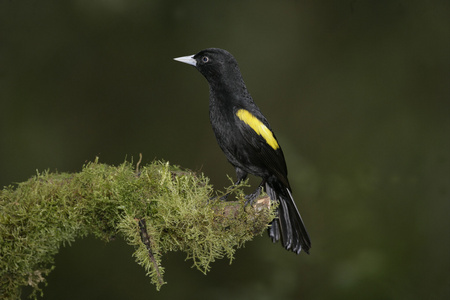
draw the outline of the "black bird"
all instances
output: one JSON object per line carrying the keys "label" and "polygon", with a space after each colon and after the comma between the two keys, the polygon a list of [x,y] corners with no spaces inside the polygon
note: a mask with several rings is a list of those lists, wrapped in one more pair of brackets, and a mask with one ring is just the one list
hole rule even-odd
{"label": "black bird", "polygon": [[216,48],[208,48],[194,55],[175,58],[175,60],[195,66],[209,83],[210,93],[209,111],[211,124],[218,143],[230,163],[235,167],[237,178],[236,185],[246,178],[249,173],[262,178],[262,182],[253,194],[246,197],[251,202],[257,197],[264,185],[267,193],[273,201],[279,201],[278,216],[272,223],[269,229],[269,234],[273,242],[280,240],[285,248],[299,254],[302,250],[309,254],[311,246],[310,239],[292,196],[291,189],[287,176],[287,168],[282,150],[267,120],[256,105],[247,89],[241,74],[236,60],[229,52]]}

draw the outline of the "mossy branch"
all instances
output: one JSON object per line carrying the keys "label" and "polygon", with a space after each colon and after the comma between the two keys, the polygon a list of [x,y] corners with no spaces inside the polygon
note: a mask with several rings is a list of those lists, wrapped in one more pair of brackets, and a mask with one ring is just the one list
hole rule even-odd
{"label": "mossy branch", "polygon": [[161,256],[168,251],[183,251],[199,270],[206,273],[214,260],[226,257],[232,262],[236,250],[256,235],[261,234],[275,215],[268,198],[259,199],[254,206],[244,208],[242,191],[238,188],[233,189],[239,200],[233,202],[209,201],[213,190],[206,177],[160,162],[154,162],[139,169],[128,162],[115,166],[101,164],[97,161],[85,165],[81,172],[72,174],[43,172],[22,183],[7,187],[0,191],[0,294],[6,299],[20,299],[21,287],[28,285],[34,288],[32,296],[36,298],[48,273],[53,269],[54,257],[62,245],[69,245],[78,238],[91,235],[108,242],[120,234],[135,250],[134,255],[138,264],[142,266],[158,289],[165,283],[163,279],[164,269],[161,263]]}

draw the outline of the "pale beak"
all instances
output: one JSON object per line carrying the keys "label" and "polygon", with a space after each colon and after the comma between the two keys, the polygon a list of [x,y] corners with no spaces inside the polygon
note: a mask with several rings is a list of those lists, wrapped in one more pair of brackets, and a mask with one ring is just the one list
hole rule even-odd
{"label": "pale beak", "polygon": [[186,56],[175,58],[174,59],[174,60],[188,64],[194,66],[198,65],[197,64],[196,60],[194,59],[194,55],[189,55],[191,56]]}

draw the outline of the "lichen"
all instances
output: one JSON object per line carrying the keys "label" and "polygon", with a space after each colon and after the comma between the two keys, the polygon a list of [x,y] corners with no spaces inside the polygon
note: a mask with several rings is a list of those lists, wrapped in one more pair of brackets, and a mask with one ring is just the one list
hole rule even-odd
{"label": "lichen", "polygon": [[[89,234],[108,242],[119,234],[135,249],[134,256],[138,264],[142,266],[158,290],[164,284],[162,258],[167,251],[183,251],[197,269],[205,273],[210,270],[212,262],[225,257],[232,261],[236,250],[256,235],[261,234],[275,215],[273,207],[267,204],[265,209],[244,208],[244,198],[240,187],[230,188],[237,198],[233,203],[210,199],[213,194],[213,189],[206,176],[157,161],[137,169],[131,162],[125,162],[117,167],[99,163],[98,159],[85,165],[81,172],[70,174],[45,171],[39,172],[27,181],[13,186],[4,187],[0,192],[0,293],[7,299],[20,299],[21,287],[28,285],[34,288],[33,297],[41,294],[45,278],[54,266],[54,257],[62,245],[69,245],[77,239]],[[142,229],[149,235],[149,246],[142,242]],[[145,220],[145,229],[139,227],[141,220]]]}

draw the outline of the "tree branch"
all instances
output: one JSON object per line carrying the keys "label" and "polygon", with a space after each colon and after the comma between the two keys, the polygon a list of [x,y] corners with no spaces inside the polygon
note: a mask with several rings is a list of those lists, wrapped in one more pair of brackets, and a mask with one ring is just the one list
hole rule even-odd
{"label": "tree branch", "polygon": [[243,207],[245,201],[240,187],[231,187],[238,200],[229,202],[209,201],[213,190],[206,177],[158,161],[139,168],[140,160],[135,169],[128,161],[116,167],[98,163],[98,158],[95,162],[86,164],[81,172],[72,174],[43,172],[22,183],[7,187],[0,191],[0,293],[7,299],[19,299],[22,286],[28,285],[34,288],[33,296],[42,291],[40,287],[53,267],[54,257],[61,245],[69,244],[78,238],[91,235],[108,242],[119,233],[135,250],[134,255],[138,264],[144,267],[148,276],[158,289],[165,283],[163,279],[164,269],[161,264],[161,256],[168,251],[183,251],[199,270],[206,273],[215,259],[226,257],[231,261],[237,248],[265,230],[275,214],[268,198],[259,199],[253,207]]}

